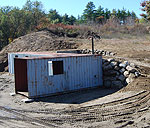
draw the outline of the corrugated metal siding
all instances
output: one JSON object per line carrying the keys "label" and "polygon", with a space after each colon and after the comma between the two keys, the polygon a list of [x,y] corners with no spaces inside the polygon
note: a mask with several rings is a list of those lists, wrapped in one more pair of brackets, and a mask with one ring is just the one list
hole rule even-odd
{"label": "corrugated metal siding", "polygon": [[[36,97],[54,94],[54,93],[63,92],[85,88],[93,87],[98,86],[102,86],[102,57],[100,56],[82,56],[80,57],[70,57],[66,58],[46,59],[39,59],[27,60],[27,64],[28,84],[29,97]],[[49,76],[48,67],[48,61],[63,61],[64,69],[64,74]]]}

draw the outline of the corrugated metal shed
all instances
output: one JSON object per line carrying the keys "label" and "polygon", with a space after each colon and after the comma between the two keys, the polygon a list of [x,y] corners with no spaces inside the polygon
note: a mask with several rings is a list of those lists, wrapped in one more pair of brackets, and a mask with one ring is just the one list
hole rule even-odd
{"label": "corrugated metal shed", "polygon": [[[89,55],[69,54],[52,54],[52,57],[37,57],[39,58],[32,57],[26,58],[28,57],[22,58],[15,58],[15,81],[21,77],[23,77],[22,81],[26,80],[27,78],[27,85],[23,85],[27,87],[22,87],[21,81],[17,83],[15,83],[16,88],[16,92],[18,92],[23,89],[28,92],[28,97],[30,98],[34,98],[46,96],[58,93],[66,92],[80,89],[93,87],[102,86],[103,82],[102,81],[102,58],[101,56],[93,55]],[[23,64],[24,62],[24,68],[27,67],[27,71],[23,74],[19,76],[18,74],[22,72],[23,71],[18,70],[21,60]]]}

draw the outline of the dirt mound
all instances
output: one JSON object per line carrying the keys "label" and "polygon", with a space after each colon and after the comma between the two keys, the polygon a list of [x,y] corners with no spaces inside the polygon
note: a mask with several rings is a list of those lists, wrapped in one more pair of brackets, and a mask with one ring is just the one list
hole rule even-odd
{"label": "dirt mound", "polygon": [[85,38],[89,38],[94,37],[96,39],[101,39],[100,35],[97,33],[91,31],[87,31],[84,35]]}
{"label": "dirt mound", "polygon": [[57,34],[53,33],[52,32],[47,30],[43,30],[43,31],[34,32],[30,34],[28,34],[19,38],[15,39],[12,43],[5,47],[0,53],[0,71],[4,71],[4,69],[7,65],[7,53],[12,52],[33,51],[31,52],[38,51],[48,51],[64,49],[76,49],[78,47],[74,40],[70,39],[67,36],[66,38],[62,37]]}

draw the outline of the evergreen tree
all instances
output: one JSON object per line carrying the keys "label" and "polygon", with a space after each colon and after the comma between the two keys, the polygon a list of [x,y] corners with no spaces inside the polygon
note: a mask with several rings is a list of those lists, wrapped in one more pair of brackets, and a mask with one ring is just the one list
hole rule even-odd
{"label": "evergreen tree", "polygon": [[63,22],[62,21],[62,18],[58,13],[56,10],[55,8],[55,10],[51,9],[49,12],[48,17],[49,21],[54,24],[59,23]]}
{"label": "evergreen tree", "polygon": [[95,13],[96,13],[96,20],[97,22],[102,24],[103,23],[105,14],[104,9],[102,6],[99,6]]}
{"label": "evergreen tree", "polygon": [[72,15],[69,17],[69,24],[72,25],[76,22],[76,18]]}
{"label": "evergreen tree", "polygon": [[121,20],[124,25],[125,22],[126,17],[127,19],[127,14],[125,9],[123,8],[121,11]]}
{"label": "evergreen tree", "polygon": [[69,17],[66,13],[63,17],[62,15],[62,23],[65,24],[69,24]]}
{"label": "evergreen tree", "polygon": [[117,18],[121,20],[122,14],[120,9],[118,9],[116,13]]}
{"label": "evergreen tree", "polygon": [[128,9],[127,13],[127,17],[133,16],[132,15]]}
{"label": "evergreen tree", "polygon": [[105,12],[105,19],[109,19],[111,15],[111,13],[106,7]]}
{"label": "evergreen tree", "polygon": [[138,17],[136,15],[135,12],[132,11],[131,14],[132,18],[135,19]]}
{"label": "evergreen tree", "polygon": [[103,16],[105,15],[104,8],[101,6],[100,5],[96,11],[96,17]]}
{"label": "evergreen tree", "polygon": [[23,10],[30,11],[32,11],[33,6],[33,2],[30,1],[32,0],[27,0],[24,6],[23,5]]}
{"label": "evergreen tree", "polygon": [[117,12],[116,9],[113,9],[111,15],[112,16],[117,16]]}
{"label": "evergreen tree", "polygon": [[84,19],[87,21],[94,21],[95,19],[95,9],[94,11],[95,7],[95,6],[93,2],[89,2],[86,6],[86,8],[83,13]]}

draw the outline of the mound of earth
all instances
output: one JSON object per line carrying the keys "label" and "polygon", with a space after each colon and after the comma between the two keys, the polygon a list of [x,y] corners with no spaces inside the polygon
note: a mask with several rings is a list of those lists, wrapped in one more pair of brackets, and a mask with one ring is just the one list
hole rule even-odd
{"label": "mound of earth", "polygon": [[43,30],[43,31],[34,32],[18,38],[16,39],[10,44],[4,48],[3,49],[0,53],[0,71],[4,71],[8,64],[7,55],[10,52],[17,52],[30,51],[34,52],[35,51],[50,51],[64,49],[76,49],[78,46],[73,39],[66,37],[65,38],[58,35],[59,34],[52,33],[52,32],[47,30]]}

